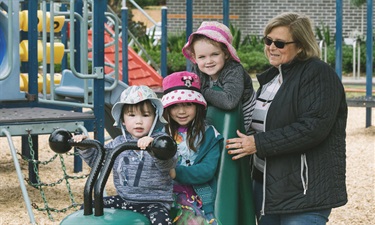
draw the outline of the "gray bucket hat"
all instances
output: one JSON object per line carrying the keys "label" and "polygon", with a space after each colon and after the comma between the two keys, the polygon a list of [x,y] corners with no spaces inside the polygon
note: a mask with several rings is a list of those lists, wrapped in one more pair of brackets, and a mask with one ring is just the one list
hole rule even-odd
{"label": "gray bucket hat", "polygon": [[120,99],[113,107],[111,113],[115,121],[114,126],[121,126],[121,112],[124,104],[136,104],[149,99],[156,110],[156,115],[155,119],[159,121],[156,123],[154,128],[157,129],[162,128],[167,122],[163,117],[163,106],[161,100],[157,96],[154,91],[153,91],[147,86],[139,85],[141,86],[130,86],[121,93]]}

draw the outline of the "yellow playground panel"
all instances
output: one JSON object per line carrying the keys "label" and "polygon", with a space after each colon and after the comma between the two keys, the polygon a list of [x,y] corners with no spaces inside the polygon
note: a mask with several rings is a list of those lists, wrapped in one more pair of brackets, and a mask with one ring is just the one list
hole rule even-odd
{"label": "yellow playground panel", "polygon": [[[28,30],[28,11],[26,10],[24,10],[19,13],[20,25],[20,29],[27,32]],[[60,32],[64,24],[65,17],[63,16],[54,16],[53,26],[54,28],[54,32]],[[39,9],[37,13],[38,19],[38,30],[40,33],[43,29],[43,12],[40,10]],[[49,12],[46,12],[46,31],[49,32],[50,32],[50,21],[51,21]]]}
{"label": "yellow playground panel", "polygon": [[[27,73],[21,73],[20,76],[20,90],[23,91],[27,92],[28,90],[28,86],[29,82],[28,75]],[[38,74],[38,92],[43,92],[43,76],[42,74]],[[50,92],[51,78],[50,74],[46,74],[46,93],[49,94]],[[57,73],[55,73],[53,78],[55,86],[60,84],[62,75]]]}
{"label": "yellow playground panel", "polygon": [[[56,64],[60,64],[64,55],[64,44],[60,43],[54,43],[54,63]],[[29,60],[28,51],[28,40],[23,40],[20,44],[20,59],[22,62],[26,62]],[[42,41],[38,40],[38,62],[41,62],[43,59],[43,52]],[[46,43],[46,60],[49,65],[51,60],[50,57],[51,47],[50,43]]]}
{"label": "yellow playground panel", "polygon": [[[37,54],[38,62],[42,62],[45,57],[45,59],[47,64],[60,64],[64,56],[64,51],[65,47],[64,44],[59,42],[53,43],[53,47],[50,43],[46,43],[45,50],[45,55],[44,52],[42,40],[38,40],[37,45]],[[50,32],[51,18],[50,13],[46,12],[45,16],[46,20],[44,24],[43,23],[43,12],[39,9],[37,13],[38,19],[38,30],[39,32],[43,31],[43,25],[44,25],[47,32]],[[46,93],[49,94],[51,86],[51,75],[47,73],[45,78],[43,78],[43,74],[38,74],[38,92],[43,92],[43,84],[45,79],[46,82]],[[21,62],[26,62],[29,60],[28,45],[28,40],[23,40],[19,46],[19,50],[20,58]],[[24,10],[19,13],[20,25],[20,30],[28,32],[28,10]],[[53,26],[54,32],[60,32],[64,24],[65,20],[65,16],[54,16],[53,22]],[[29,77],[27,73],[20,73],[20,90],[27,92],[29,83]],[[53,76],[54,84],[59,85],[61,81],[61,74],[55,73]],[[53,48],[54,54],[54,59],[51,63],[51,46]]]}

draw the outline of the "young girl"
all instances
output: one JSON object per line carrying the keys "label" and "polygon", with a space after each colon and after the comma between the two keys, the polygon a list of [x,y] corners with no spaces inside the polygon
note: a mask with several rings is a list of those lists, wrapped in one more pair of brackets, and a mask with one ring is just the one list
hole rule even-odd
{"label": "young girl", "polygon": [[204,98],[200,92],[200,82],[199,78],[196,74],[188,72],[176,72],[164,78],[163,83],[164,96],[162,98],[162,102],[165,109],[164,116],[167,119],[168,123],[165,127],[166,132],[174,138],[178,145],[177,151],[178,157],[177,167],[171,170],[170,174],[174,181],[174,186],[175,200],[177,211],[177,215],[173,220],[178,224],[217,224],[214,218],[214,205],[217,185],[216,174],[222,147],[223,137],[217,132],[213,126],[205,124],[205,112],[207,104]]}
{"label": "young girl", "polygon": [[[170,170],[176,166],[177,157],[167,160],[160,160],[150,155],[147,151],[136,150],[124,151],[114,160],[113,173],[114,184],[118,194],[119,195],[104,197],[104,208],[115,208],[135,211],[143,214],[150,219],[151,224],[172,224],[169,215],[170,206],[173,201],[172,190],[172,180],[169,174]],[[159,131],[167,124],[163,116],[163,107],[161,102],[153,91],[146,86],[131,86],[121,93],[120,101],[115,104],[112,109],[112,115],[115,121],[115,125],[120,127],[122,131],[122,135],[117,137],[105,146],[108,151],[125,142],[136,141],[139,148],[144,149],[153,141],[154,137],[167,134]],[[82,158],[91,166],[92,166],[96,159],[98,151],[94,149],[88,149],[79,151]],[[77,135],[72,138],[78,143],[87,137],[83,135]]]}
{"label": "young girl", "polygon": [[[208,103],[218,108],[226,110],[231,110],[238,106],[239,103],[242,103],[244,119],[244,126],[247,133],[250,133],[250,126],[252,114],[255,104],[255,92],[253,88],[252,81],[250,77],[241,64],[235,49],[232,45],[232,35],[228,27],[221,23],[217,22],[206,22],[202,23],[198,30],[190,35],[187,42],[182,50],[185,57],[193,63],[192,71],[200,76],[201,84],[201,92]],[[219,86],[223,91],[211,89],[213,86]]]}

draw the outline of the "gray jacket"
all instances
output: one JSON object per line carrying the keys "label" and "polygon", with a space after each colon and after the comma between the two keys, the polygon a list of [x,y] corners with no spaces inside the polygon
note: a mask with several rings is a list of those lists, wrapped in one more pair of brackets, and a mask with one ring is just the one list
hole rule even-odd
{"label": "gray jacket", "polygon": [[206,74],[200,71],[196,63],[193,68],[193,72],[199,76],[201,80],[201,90],[207,102],[211,104],[216,107],[226,110],[230,110],[235,108],[241,101],[242,103],[251,98],[254,93],[254,91],[251,78],[240,63],[232,60],[226,62],[224,68],[220,72],[216,85],[224,90],[222,91],[214,90],[210,88],[210,77]]}
{"label": "gray jacket", "polygon": [[[225,64],[218,77],[217,82],[213,83],[208,75],[200,71],[196,63],[193,68],[193,72],[199,76],[201,80],[201,91],[208,104],[210,104],[218,108],[225,110],[231,110],[237,107],[241,103],[243,111],[244,125],[247,134],[251,134],[250,127],[253,112],[255,105],[255,93],[250,76],[239,62],[232,60],[228,60]],[[221,90],[214,89],[212,86],[218,86]]]}

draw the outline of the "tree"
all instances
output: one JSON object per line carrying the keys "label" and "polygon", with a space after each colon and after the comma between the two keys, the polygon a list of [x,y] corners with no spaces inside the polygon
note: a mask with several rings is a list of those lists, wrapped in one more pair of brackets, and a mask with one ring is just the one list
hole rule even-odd
{"label": "tree", "polygon": [[358,8],[365,4],[367,0],[350,0],[351,5],[358,7]]}

